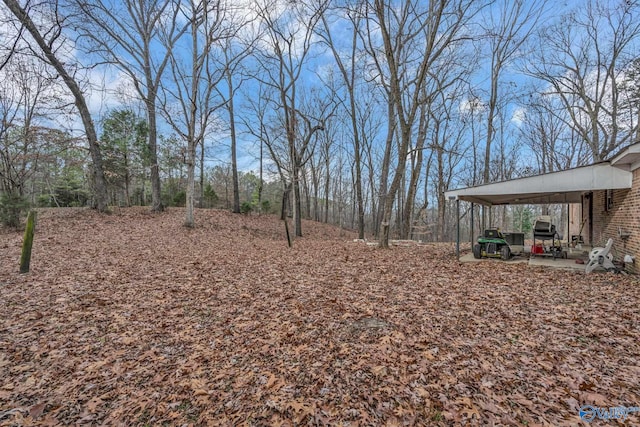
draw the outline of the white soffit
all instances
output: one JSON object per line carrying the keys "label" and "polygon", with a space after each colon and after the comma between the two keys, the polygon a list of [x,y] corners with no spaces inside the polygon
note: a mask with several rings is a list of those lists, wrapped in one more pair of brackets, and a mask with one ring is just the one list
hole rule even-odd
{"label": "white soffit", "polygon": [[631,171],[640,168],[640,143],[637,143],[630,146],[625,149],[619,154],[615,156],[611,159],[611,164],[616,167]]}
{"label": "white soffit", "polygon": [[515,204],[566,203],[579,203],[583,194],[587,192],[598,190],[631,188],[632,182],[632,173],[626,168],[613,167],[608,161],[588,166],[506,181],[449,191],[445,192],[445,198],[450,199],[462,200],[486,205]]}

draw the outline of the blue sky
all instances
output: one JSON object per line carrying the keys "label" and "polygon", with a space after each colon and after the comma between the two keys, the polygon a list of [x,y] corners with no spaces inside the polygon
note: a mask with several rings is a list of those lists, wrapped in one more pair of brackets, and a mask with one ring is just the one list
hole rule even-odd
{"label": "blue sky", "polygon": [[[90,92],[88,101],[97,124],[110,109],[128,107],[139,108],[134,101],[125,97],[135,92],[125,75],[114,68],[96,67],[87,72],[88,79],[96,89]],[[334,66],[332,56],[325,48],[317,45],[305,68],[305,72],[300,81],[302,91],[307,90],[312,86],[318,86],[320,82],[318,75],[326,74],[326,70]],[[258,153],[257,143],[254,138],[245,133],[241,125],[238,133],[239,141],[238,154],[240,170],[256,170],[257,166],[256,160]],[[209,139],[207,145],[212,147],[212,163],[228,161],[228,132],[217,129]],[[514,91],[523,89],[528,81],[513,64],[505,68],[502,82],[506,91]],[[487,64],[486,60],[471,77],[470,83],[481,99],[486,99],[488,84]],[[549,2],[544,23],[552,22],[564,13],[582,2],[577,1]],[[251,96],[256,93],[255,83],[245,83],[244,90],[240,92],[236,104],[238,111],[242,112],[245,105],[244,96]],[[332,28],[336,41],[350,41],[350,31],[343,23],[335,22]],[[521,116],[520,104],[514,103],[508,108],[512,126],[518,126]],[[68,54],[71,59],[74,55],[84,61],[87,57],[72,49]],[[160,126],[160,132],[167,134],[172,132],[165,123]],[[227,111],[219,110],[220,120],[226,123]],[[79,120],[71,124],[76,129],[81,129]],[[384,135],[384,124],[380,131],[380,141]],[[540,0],[526,4],[541,5]],[[380,118],[381,123],[386,120],[383,114]],[[483,13],[490,13],[491,9],[487,8]],[[623,0],[611,0],[612,4]],[[256,63],[249,63],[249,68]],[[139,109],[142,115],[143,110]]]}

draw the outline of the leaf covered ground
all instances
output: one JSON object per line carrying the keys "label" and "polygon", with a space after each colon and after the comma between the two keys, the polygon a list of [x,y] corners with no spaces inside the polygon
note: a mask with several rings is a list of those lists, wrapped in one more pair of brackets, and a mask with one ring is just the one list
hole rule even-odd
{"label": "leaf covered ground", "polygon": [[[197,211],[197,228],[183,228],[183,211],[175,208],[159,215],[133,207],[108,216],[77,209],[43,210],[39,215],[30,274],[17,274],[22,234],[0,230],[0,425],[473,425],[577,425],[579,406],[640,406],[640,284],[636,277],[610,274],[583,274],[494,261],[458,265],[451,245],[439,244],[378,249],[353,241],[353,234],[313,222],[304,222],[305,236],[287,248],[283,224],[271,216],[245,216],[210,210]],[[640,414],[630,414],[627,424],[640,423]]]}

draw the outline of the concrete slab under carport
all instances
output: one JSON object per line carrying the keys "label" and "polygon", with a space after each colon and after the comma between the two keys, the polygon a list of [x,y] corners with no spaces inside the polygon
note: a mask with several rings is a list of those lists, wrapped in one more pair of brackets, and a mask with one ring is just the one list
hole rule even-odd
{"label": "concrete slab under carport", "polygon": [[[580,251],[576,251],[568,254],[568,258],[559,258],[553,259],[553,257],[547,256],[539,256],[531,257],[527,254],[522,256],[516,256],[507,261],[496,258],[488,258],[476,259],[471,252],[460,256],[460,262],[483,262],[506,263],[526,263],[530,266],[545,267],[577,271],[584,271],[585,269],[588,257],[588,252]],[[578,259],[583,261],[585,263],[575,263]]]}

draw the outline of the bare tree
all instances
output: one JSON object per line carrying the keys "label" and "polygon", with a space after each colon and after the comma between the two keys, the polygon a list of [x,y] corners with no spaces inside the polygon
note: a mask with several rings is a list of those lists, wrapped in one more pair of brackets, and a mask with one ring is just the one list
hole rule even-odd
{"label": "bare tree", "polygon": [[323,129],[323,121],[332,113],[332,101],[317,93],[311,96],[307,95],[305,104],[305,94],[300,92],[302,88],[301,75],[305,70],[306,60],[310,54],[315,26],[326,8],[327,4],[326,0],[316,3],[297,2],[289,5],[285,8],[273,2],[257,5],[257,13],[262,23],[266,39],[261,46],[261,52],[257,57],[267,75],[261,81],[277,92],[277,98],[272,100],[275,109],[281,115],[286,141],[287,168],[292,186],[295,235],[302,237],[300,179],[301,168],[308,160],[312,150],[315,133]]}
{"label": "bare tree", "polygon": [[497,13],[495,8],[488,9],[487,19],[490,23],[489,27],[485,28],[486,40],[489,46],[491,58],[489,99],[487,104],[486,127],[486,140],[484,156],[484,162],[483,183],[488,183],[490,178],[492,146],[496,132],[495,120],[498,113],[498,97],[505,99],[505,91],[499,92],[504,69],[522,53],[522,47],[533,32],[545,10],[546,1],[534,2],[527,2],[523,0],[499,0]]}
{"label": "bare tree", "polygon": [[164,83],[162,103],[166,119],[172,127],[187,143],[185,160],[187,168],[186,211],[185,226],[194,227],[196,148],[203,144],[205,136],[210,129],[212,115],[221,104],[216,105],[214,101],[215,87],[224,77],[224,70],[219,69],[211,57],[212,50],[216,41],[221,38],[227,37],[225,24],[225,5],[219,0],[193,0],[188,3],[182,3],[180,19],[187,22],[187,30],[183,39],[188,48],[174,51],[171,45],[166,47],[170,57],[171,81]]}
{"label": "bare tree", "polygon": [[130,78],[139,96],[145,104],[149,129],[148,138],[148,150],[152,195],[152,211],[163,211],[157,150],[157,99],[162,79],[175,44],[189,28],[189,22],[185,24],[181,17],[181,4],[172,0],[126,0],[115,3],[109,0],[74,0],[80,12],[78,16],[78,28],[89,42],[90,53],[98,55],[109,64],[114,64]]}
{"label": "bare tree", "polygon": [[[267,112],[269,100],[267,85],[259,84],[256,96],[248,97],[247,104],[247,111],[250,113],[241,117],[243,125],[248,134],[256,138],[259,144],[259,177],[258,202],[262,203],[262,193],[264,185],[264,150],[265,144],[272,153],[273,147],[271,140],[271,129],[269,125]],[[272,156],[276,164],[277,170],[283,184],[286,182],[285,177],[277,156],[273,152]]]}
{"label": "bare tree", "polygon": [[[640,57],[637,57],[630,62],[624,71],[624,75],[622,81],[618,82],[619,89],[624,95],[624,99],[621,105],[621,114],[624,115],[624,111],[627,111],[629,115],[629,123],[631,128],[635,128],[636,132],[635,140],[640,142]],[[634,122],[634,116],[635,118],[635,125]]]}
{"label": "bare tree", "polygon": [[[59,11],[57,1],[51,4],[51,9],[47,9],[47,4],[29,5],[22,7],[17,0],[2,0],[19,23],[20,29],[19,34],[25,35],[22,28],[29,34],[32,40],[23,39],[29,44],[29,50],[50,66],[53,67],[73,96],[75,106],[81,118],[85,131],[92,162],[92,166],[95,206],[99,212],[104,212],[108,210],[107,202],[108,198],[102,163],[102,157],[99,146],[95,126],[85,98],[85,95],[78,82],[74,67],[64,62],[63,56],[59,55],[59,50],[64,43],[63,31],[67,22]],[[31,16],[38,16],[36,24]],[[30,42],[34,42],[37,47],[31,47]]]}
{"label": "bare tree", "polygon": [[380,111],[381,105],[378,101],[374,91],[368,92],[368,97],[365,95],[368,91],[363,91],[358,103],[362,105],[358,112],[358,125],[361,132],[363,155],[368,187],[370,203],[369,211],[371,216],[370,227],[371,232],[376,236],[378,223],[378,201],[380,198],[377,193],[378,189],[383,187],[378,185],[378,172],[380,176],[389,176],[380,172],[378,157],[379,158],[378,147],[375,143],[383,125],[382,121],[378,119]]}
{"label": "bare tree", "polygon": [[[436,62],[467,37],[465,33],[466,25],[476,12],[472,0],[444,0],[437,2],[429,2],[425,7],[416,1],[409,0],[393,5],[387,4],[381,0],[374,0],[370,6],[372,15],[368,17],[366,39],[370,56],[375,64],[378,82],[384,86],[389,104],[389,113],[395,118],[389,122],[397,124],[398,138],[397,162],[390,186],[385,197],[379,237],[380,247],[388,248],[389,230],[393,207],[397,192],[404,180],[407,158],[412,143],[421,105],[425,102],[423,89]],[[374,40],[374,34],[378,34],[382,42],[382,47]]]}
{"label": "bare tree", "polygon": [[463,88],[461,83],[448,94],[442,94],[437,101],[435,107],[430,110],[432,125],[429,137],[429,145],[433,152],[433,165],[431,173],[432,186],[437,205],[436,237],[438,241],[446,241],[449,221],[446,215],[447,201],[444,193],[450,188],[459,166],[471,147],[465,142],[466,132],[469,123],[460,119],[460,106],[458,100],[462,98]]}
{"label": "bare tree", "polygon": [[254,45],[258,36],[252,32],[252,21],[242,16],[242,11],[240,10],[235,13],[231,12],[227,19],[229,27],[233,34],[219,39],[217,43],[220,53],[219,66],[224,70],[223,83],[224,90],[217,86],[218,95],[224,102],[224,106],[228,113],[231,161],[233,188],[233,203],[232,210],[235,214],[240,212],[240,199],[237,156],[237,120],[236,101],[238,90],[250,77],[243,67],[243,63],[253,52]]}
{"label": "bare tree", "polygon": [[590,161],[599,161],[606,158],[634,135],[634,130],[620,110],[622,101],[618,83],[624,70],[633,57],[640,35],[640,21],[636,18],[640,12],[640,5],[637,1],[612,3],[592,0],[562,18],[559,23],[546,27],[540,31],[536,44],[537,49],[525,69],[528,74],[548,84],[545,94],[558,97],[567,113],[565,123],[575,131],[590,150]]}
{"label": "bare tree", "polygon": [[325,15],[322,16],[323,30],[320,35],[332,53],[346,89],[347,103],[347,110],[350,120],[353,142],[354,168],[354,184],[356,196],[358,238],[364,240],[365,218],[363,197],[361,147],[362,146],[358,121],[358,106],[356,98],[357,73],[358,69],[358,35],[363,21],[361,12],[347,7],[344,11],[347,17],[351,32],[346,58],[342,57],[339,46],[334,42],[329,23]]}
{"label": "bare tree", "polygon": [[41,135],[45,131],[37,124],[46,108],[47,94],[52,89],[53,81],[45,76],[45,64],[37,63],[34,57],[15,56],[0,73],[0,193],[9,198],[22,198],[25,194],[25,186],[29,177],[35,172],[41,149]]}
{"label": "bare tree", "polygon": [[529,163],[523,170],[523,174],[528,175],[540,173],[546,173],[565,169],[585,163],[590,157],[589,150],[585,150],[580,138],[571,128],[566,126],[566,122],[571,120],[567,111],[557,97],[549,96],[534,89],[527,103],[522,107],[523,111],[522,122],[518,130],[518,139],[531,150],[536,160],[537,167]]}

